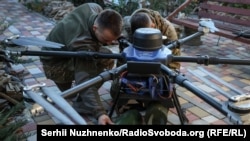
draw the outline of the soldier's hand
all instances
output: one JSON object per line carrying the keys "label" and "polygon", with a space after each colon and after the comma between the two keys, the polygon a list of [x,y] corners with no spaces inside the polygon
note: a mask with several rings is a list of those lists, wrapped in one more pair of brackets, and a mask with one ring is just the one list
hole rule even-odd
{"label": "soldier's hand", "polygon": [[99,116],[98,120],[98,124],[101,125],[114,125],[114,124],[108,115],[104,114],[100,116]]}
{"label": "soldier's hand", "polygon": [[119,47],[119,51],[120,53],[124,51],[123,50],[131,44],[132,43],[128,43],[130,42],[124,37],[122,36],[118,38]]}
{"label": "soldier's hand", "polygon": [[[98,59],[98,61],[97,65],[102,68],[107,69],[112,69],[113,68],[115,63],[114,59]],[[112,51],[106,47],[101,47],[99,52],[104,53],[108,53],[112,54]]]}

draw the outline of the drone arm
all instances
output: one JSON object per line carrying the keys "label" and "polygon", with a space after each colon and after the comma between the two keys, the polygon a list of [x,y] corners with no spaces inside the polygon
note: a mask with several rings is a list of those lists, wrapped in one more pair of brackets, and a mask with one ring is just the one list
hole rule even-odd
{"label": "drone arm", "polygon": [[[30,51],[26,50],[28,51],[10,51],[6,52],[8,54],[21,56],[25,55],[34,56],[48,56],[65,57],[75,57],[90,58],[97,59],[101,58],[114,59],[125,59],[124,54],[114,54],[102,53],[96,52],[80,51],[72,52],[74,51],[69,52],[71,51]],[[0,53],[3,54],[5,54],[6,53],[2,51]]]}
{"label": "drone arm", "polygon": [[173,62],[196,62],[198,64],[202,64],[206,65],[213,64],[228,64],[245,65],[250,65],[250,60],[248,59],[231,59],[225,58],[211,57],[207,56],[209,55],[202,56],[200,55],[196,57],[184,56],[185,57],[179,56],[168,55],[167,60],[168,63]]}
{"label": "drone arm", "polygon": [[202,64],[206,65],[213,64],[219,64],[219,59],[215,57],[209,58],[209,56],[205,55],[207,56],[199,56],[195,57],[187,56],[178,56],[168,55],[167,59],[168,63],[174,62],[178,61],[176,62],[196,62],[198,64]]}
{"label": "drone arm", "polygon": [[125,64],[121,66],[113,69],[111,70],[105,71],[101,73],[97,76],[74,87],[65,91],[60,94],[62,97],[67,98],[75,95],[80,91],[84,90],[92,86],[93,86],[98,83],[103,82],[110,80],[112,80],[115,75],[120,73],[126,69],[127,68],[127,64]]}
{"label": "drone arm", "polygon": [[197,32],[191,35],[184,38],[180,39],[176,41],[171,42],[167,45],[164,46],[170,49],[172,49],[188,41],[190,41],[190,40],[200,36],[204,34],[205,33],[200,31],[198,32]]}
{"label": "drone arm", "polygon": [[161,65],[161,68],[163,71],[164,72],[174,79],[173,81],[177,84],[183,87],[192,92],[199,97],[212,106],[216,109],[220,111],[223,114],[229,117],[234,123],[238,124],[242,124],[241,119],[239,116],[232,112],[228,110],[228,109],[224,104],[217,102],[211,97],[203,91],[199,89],[195,86],[186,78],[184,76],[177,73],[173,71],[166,66],[165,65]]}
{"label": "drone arm", "polygon": [[10,52],[11,54],[16,55],[20,55],[20,56],[24,55],[39,56],[49,56],[64,57],[76,57],[80,56],[78,52],[58,51],[21,51],[17,52]]}
{"label": "drone arm", "polygon": [[184,87],[202,99],[216,109],[222,113],[222,114],[227,116],[233,123],[238,124],[242,124],[241,117],[234,113],[229,110],[226,103],[220,103],[215,100],[207,94],[201,90],[199,89],[190,82],[183,76],[182,75],[178,75],[176,78],[176,81],[179,85]]}

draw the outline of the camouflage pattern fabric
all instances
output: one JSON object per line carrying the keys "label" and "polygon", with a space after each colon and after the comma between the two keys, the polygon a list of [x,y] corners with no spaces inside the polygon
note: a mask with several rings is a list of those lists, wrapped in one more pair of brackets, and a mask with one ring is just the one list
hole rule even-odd
{"label": "camouflage pattern fabric", "polygon": [[[58,49],[49,48],[43,47],[42,50],[65,51],[85,51],[98,52],[113,53],[107,48],[102,48],[102,44],[98,42],[97,38],[95,36],[92,26],[97,16],[102,10],[100,6],[94,3],[87,3],[79,6],[75,9],[57,24],[52,30],[48,36],[47,40],[63,44],[66,46],[64,48]],[[59,86],[67,86],[62,90],[68,89],[73,80],[75,80],[75,85],[80,84],[94,77],[95,77],[105,69],[111,69],[115,61],[111,59],[100,59],[88,58],[84,57],[75,57],[77,58],[69,57],[41,56],[40,59],[42,61],[45,73],[48,78],[53,80]],[[102,84],[96,84],[96,85],[87,89],[83,91],[79,92],[77,99],[73,104],[73,107],[81,114],[91,114],[96,118],[103,114],[107,114],[101,102],[99,97],[98,90]]]}
{"label": "camouflage pattern fabric", "polygon": [[[115,64],[115,63],[114,59],[98,59],[97,62],[97,66],[98,66],[103,70],[101,71],[105,70],[109,70],[113,68]],[[99,51],[101,53],[112,53],[112,51],[106,46],[102,46]]]}
{"label": "camouflage pattern fabric", "polygon": [[138,111],[139,110],[133,109],[126,111],[114,121],[116,125],[140,125],[144,124],[149,125],[166,125],[167,123],[168,108],[165,107],[161,104],[157,102],[156,102],[149,104],[145,112],[145,116],[140,115],[142,114]]}
{"label": "camouflage pattern fabric", "polygon": [[142,125],[143,123],[143,118],[138,110],[133,109],[128,111],[127,111],[124,113],[114,121],[116,125]]}
{"label": "camouflage pattern fabric", "polygon": [[148,105],[145,116],[144,115],[145,123],[145,124],[150,125],[166,125],[168,120],[167,118],[169,109],[165,107],[160,103],[156,102],[155,102]]}

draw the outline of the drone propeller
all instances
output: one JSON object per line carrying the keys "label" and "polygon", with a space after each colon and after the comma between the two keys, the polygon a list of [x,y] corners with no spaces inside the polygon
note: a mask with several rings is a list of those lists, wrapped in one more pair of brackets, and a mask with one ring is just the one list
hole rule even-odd
{"label": "drone propeller", "polygon": [[38,38],[32,37],[22,37],[14,36],[16,37],[12,37],[5,40],[5,43],[9,44],[13,44],[21,46],[29,46],[27,45],[39,46],[53,48],[60,48],[64,46],[63,44],[53,42],[44,40]]}

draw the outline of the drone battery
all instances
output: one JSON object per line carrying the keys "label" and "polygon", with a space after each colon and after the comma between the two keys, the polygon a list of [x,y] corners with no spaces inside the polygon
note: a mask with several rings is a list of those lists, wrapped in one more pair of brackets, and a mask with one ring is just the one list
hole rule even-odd
{"label": "drone battery", "polygon": [[161,70],[161,64],[158,62],[144,62],[132,61],[128,61],[127,64],[127,69],[129,73],[144,74],[159,74]]}

